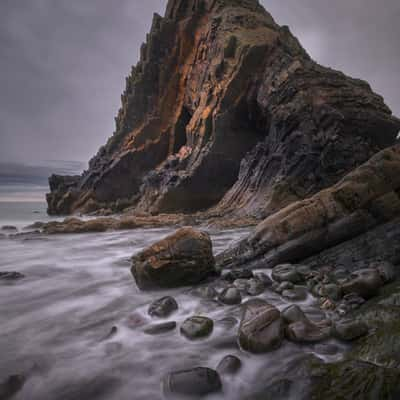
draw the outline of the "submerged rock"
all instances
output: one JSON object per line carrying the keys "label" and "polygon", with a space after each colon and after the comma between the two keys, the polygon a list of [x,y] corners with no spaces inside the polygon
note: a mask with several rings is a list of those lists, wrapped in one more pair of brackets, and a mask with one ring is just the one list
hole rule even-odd
{"label": "submerged rock", "polygon": [[176,301],[173,297],[169,296],[164,297],[154,301],[149,307],[148,312],[149,315],[154,317],[165,318],[169,316],[175,311],[178,309],[178,305]]}
{"label": "submerged rock", "polygon": [[248,280],[246,287],[246,291],[248,295],[253,296],[257,296],[261,294],[265,291],[265,287],[263,282],[257,279],[253,279],[255,278]]}
{"label": "submerged rock", "polygon": [[171,322],[167,322],[158,324],[155,324],[150,326],[144,330],[144,333],[151,335],[156,335],[165,333],[175,329],[177,325],[176,322],[172,321]]}
{"label": "submerged rock", "polygon": [[4,272],[0,272],[0,280],[11,280],[9,281],[21,279],[25,277],[26,276],[21,273],[13,271],[12,272],[6,271]]}
{"label": "submerged rock", "polygon": [[206,317],[198,316],[194,316],[185,320],[182,324],[180,330],[183,336],[191,340],[196,339],[203,338],[208,336],[212,333],[213,329],[213,320]]}
{"label": "submerged rock", "polygon": [[238,333],[238,338],[240,346],[245,350],[254,353],[263,353],[277,349],[281,345],[284,334],[284,324],[279,311],[277,308],[263,301],[256,299],[258,300],[251,300],[244,305],[244,310]]}
{"label": "submerged rock", "polygon": [[176,395],[195,396],[205,396],[209,394],[221,391],[222,387],[222,384],[218,373],[210,368],[198,367],[193,369],[173,372],[168,374],[163,381],[163,391],[168,398],[175,398]]}
{"label": "submerged rock", "polygon": [[211,276],[215,276],[215,263],[212,251],[212,246],[210,238],[207,233],[197,231],[191,228],[181,228],[181,229],[164,239],[154,244],[147,249],[132,257],[132,266],[131,271],[139,288],[145,290],[159,288],[184,286],[201,282],[206,278]]}
{"label": "submerged rock", "polygon": [[242,365],[242,364],[241,360],[237,357],[233,355],[227,355],[220,361],[217,367],[217,372],[222,375],[231,375],[235,374],[241,369]]}
{"label": "submerged rock", "polygon": [[244,268],[242,269],[234,269],[222,275],[221,279],[225,280],[232,283],[236,280],[241,279],[250,279],[254,276],[252,271],[248,269]]}
{"label": "submerged rock", "polygon": [[229,305],[233,305],[240,304],[242,301],[242,297],[240,291],[235,287],[227,287],[229,288],[225,288],[220,294],[219,293],[218,300],[224,304]]}

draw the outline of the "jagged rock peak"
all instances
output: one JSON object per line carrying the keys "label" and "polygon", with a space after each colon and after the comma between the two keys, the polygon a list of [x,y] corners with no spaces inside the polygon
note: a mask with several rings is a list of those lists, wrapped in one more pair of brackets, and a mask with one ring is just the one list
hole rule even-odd
{"label": "jagged rock peak", "polygon": [[114,134],[89,163],[89,169],[81,177],[51,178],[51,192],[48,196],[49,212],[53,214],[103,210],[120,210],[128,206],[140,213],[190,213],[207,210],[207,217],[238,216],[264,217],[294,201],[303,199],[332,184],[383,148],[393,144],[400,127],[400,121],[393,116],[381,97],[373,92],[367,83],[314,63],[287,27],[280,27],[256,0],[169,0],[165,17],[154,14],[151,30],[141,48],[140,59],[126,80],[126,88],[122,96]]}

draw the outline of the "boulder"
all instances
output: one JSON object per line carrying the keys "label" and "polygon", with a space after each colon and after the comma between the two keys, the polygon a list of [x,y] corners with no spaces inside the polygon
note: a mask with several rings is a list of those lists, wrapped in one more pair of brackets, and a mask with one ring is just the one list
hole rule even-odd
{"label": "boulder", "polygon": [[218,373],[212,369],[201,367],[197,367],[197,368],[186,370],[172,372],[167,375],[163,381],[163,390],[167,398],[177,398],[174,396],[193,396],[202,397],[222,390],[222,384]]}
{"label": "boulder", "polygon": [[244,268],[242,269],[234,269],[230,271],[229,271],[222,275],[222,279],[232,283],[236,280],[239,279],[250,279],[254,276],[252,271],[248,269]]}
{"label": "boulder", "polygon": [[198,316],[194,316],[185,320],[182,324],[180,330],[182,335],[191,340],[207,337],[212,333],[213,329],[213,320],[206,317]]}
{"label": "boulder", "polygon": [[176,301],[173,297],[169,296],[165,296],[155,301],[150,305],[148,310],[148,314],[154,317],[165,318],[169,316],[175,311],[178,309],[178,305]]}
{"label": "boulder", "polygon": [[175,233],[156,243],[132,257],[132,266],[131,271],[139,288],[143,290],[184,286],[198,283],[215,274],[215,261],[212,252],[212,246],[210,238],[207,233],[197,231],[191,228],[181,228]]}
{"label": "boulder", "polygon": [[226,288],[218,295],[218,300],[224,304],[229,305],[233,305],[240,304],[242,301],[242,297],[240,291],[240,290],[235,287],[230,287]]}
{"label": "boulder", "polygon": [[242,319],[239,328],[238,338],[240,346],[245,350],[254,353],[265,353],[279,348],[282,342],[284,334],[284,322],[278,309],[264,301],[258,300],[251,300],[245,304]]}
{"label": "boulder", "polygon": [[235,374],[241,369],[242,365],[242,364],[241,360],[237,357],[233,355],[227,355],[220,361],[217,367],[217,372],[222,375],[231,375]]}

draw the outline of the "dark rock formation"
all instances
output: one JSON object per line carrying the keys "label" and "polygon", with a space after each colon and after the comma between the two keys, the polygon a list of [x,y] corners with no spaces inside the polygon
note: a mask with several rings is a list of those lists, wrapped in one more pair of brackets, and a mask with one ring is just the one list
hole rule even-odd
{"label": "dark rock formation", "polygon": [[[368,261],[389,261],[395,263],[398,256],[400,229],[395,225],[400,215],[400,146],[396,145],[380,152],[364,164],[350,173],[335,185],[318,193],[312,197],[292,204],[264,220],[251,235],[234,248],[225,252],[218,257],[219,266],[237,267],[241,265],[258,267],[262,265],[267,268],[286,262],[309,262],[317,266],[324,265],[354,267],[357,261],[368,263]],[[342,263],[346,257],[346,262]]]}
{"label": "dark rock formation", "polygon": [[368,84],[317,64],[307,54],[287,27],[280,27],[256,0],[169,0],[165,17],[154,16],[151,31],[142,47],[140,60],[127,79],[114,134],[89,163],[89,169],[80,177],[51,176],[48,212],[52,214],[68,214],[76,211],[89,212],[105,208],[118,211],[131,206],[135,212],[153,213],[192,212],[209,209],[208,218],[234,215],[264,217],[292,202],[306,197],[337,182],[343,175],[362,163],[383,147],[393,144],[400,127],[400,121],[393,117],[381,97],[373,93]]}
{"label": "dark rock formation", "polygon": [[182,228],[173,234],[156,243],[132,257],[132,266],[131,271],[139,288],[143,290],[149,289],[175,287],[198,283],[208,277],[217,274],[214,268],[215,262],[212,252],[212,245],[208,233],[196,231],[191,228]]}

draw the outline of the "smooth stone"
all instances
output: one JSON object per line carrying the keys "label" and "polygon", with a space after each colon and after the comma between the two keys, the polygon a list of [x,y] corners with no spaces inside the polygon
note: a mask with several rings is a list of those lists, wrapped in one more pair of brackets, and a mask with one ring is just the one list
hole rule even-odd
{"label": "smooth stone", "polygon": [[342,290],[344,294],[355,293],[366,300],[371,298],[379,294],[379,289],[383,286],[383,282],[378,271],[375,269],[363,269],[354,272],[350,281],[342,285]]}
{"label": "smooth stone", "polygon": [[308,321],[308,319],[301,308],[297,305],[292,305],[282,310],[281,315],[285,322],[288,324],[301,321]]}
{"label": "smooth stone", "polygon": [[6,272],[0,272],[0,280],[16,280],[24,278],[26,276],[21,273],[13,271],[12,272],[8,271],[4,271]]}
{"label": "smooth stone", "polygon": [[254,278],[249,280],[248,280],[247,284],[246,289],[247,294],[251,296],[257,296],[261,294],[265,291],[265,287],[263,283],[259,280]]}
{"label": "smooth stone", "polygon": [[364,322],[360,321],[348,320],[343,321],[339,321],[334,324],[333,335],[338,339],[345,341],[351,341],[359,338],[368,334],[368,326]]}
{"label": "smooth stone", "polygon": [[265,287],[270,287],[273,283],[272,279],[266,274],[264,273],[256,273],[254,276],[255,278],[263,283]]}
{"label": "smooth stone", "polygon": [[249,279],[253,278],[253,274],[252,270],[246,269],[234,269],[221,276],[221,279],[225,280],[232,283],[236,280],[239,279]]}
{"label": "smooth stone", "polygon": [[175,329],[177,325],[176,322],[173,321],[157,324],[152,325],[144,330],[144,333],[151,335],[153,335],[162,334],[170,331]]}
{"label": "smooth stone", "polygon": [[165,318],[169,316],[175,311],[178,309],[178,305],[176,301],[173,297],[169,296],[165,296],[165,297],[158,299],[152,303],[149,307],[148,312],[149,315],[153,317]]}
{"label": "smooth stone", "polygon": [[20,375],[10,375],[4,382],[0,383],[0,399],[2,400],[6,400],[10,399],[15,396],[15,394],[21,390],[25,383],[26,379],[24,376]]}
{"label": "smooth stone", "polygon": [[240,290],[235,287],[228,287],[221,292],[218,297],[218,300],[224,304],[229,305],[236,305],[241,303],[242,301],[242,297],[240,291]]}
{"label": "smooth stone", "polygon": [[275,281],[279,282],[283,282],[287,281],[292,283],[295,284],[300,283],[304,280],[303,279],[299,273],[297,271],[295,266],[291,264],[282,264],[274,267],[272,271],[272,277]]}
{"label": "smooth stone", "polygon": [[220,361],[216,369],[218,373],[222,375],[224,374],[231,375],[235,374],[241,369],[242,365],[242,364],[241,360],[237,357],[233,355],[227,355]]}
{"label": "smooth stone", "polygon": [[168,397],[172,395],[201,396],[205,396],[209,394],[221,391],[222,385],[218,372],[208,368],[198,367],[193,369],[173,372],[167,375],[163,382],[163,389],[166,396]]}
{"label": "smooth stone", "polygon": [[297,321],[287,326],[286,331],[286,336],[288,340],[298,343],[312,343],[319,342],[325,340],[329,337],[329,328],[322,328],[313,323],[309,321]]}
{"label": "smooth stone", "polygon": [[284,336],[284,322],[278,309],[262,300],[255,299],[246,303],[244,310],[242,319],[239,328],[238,338],[240,346],[245,350],[254,353],[262,353],[271,351],[280,347]]}
{"label": "smooth stone", "polygon": [[302,301],[306,299],[308,294],[306,288],[296,287],[292,289],[289,289],[285,290],[282,292],[282,296],[287,299],[291,301]]}
{"label": "smooth stone", "polygon": [[194,316],[185,320],[182,324],[180,330],[182,335],[189,339],[196,339],[206,337],[212,333],[213,329],[213,325],[214,325],[212,320],[206,317],[198,316]]}

